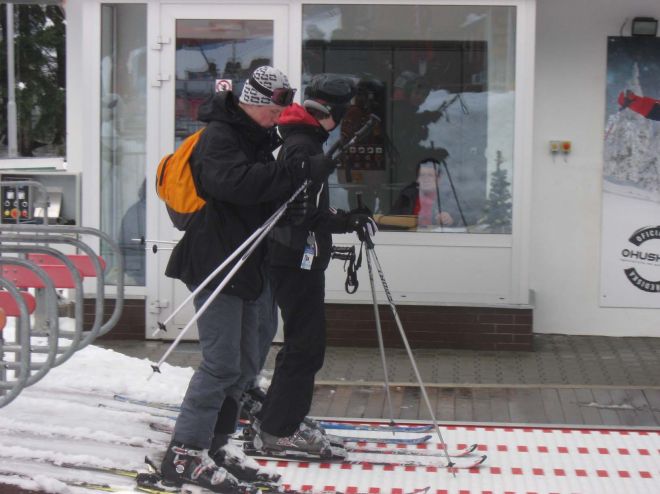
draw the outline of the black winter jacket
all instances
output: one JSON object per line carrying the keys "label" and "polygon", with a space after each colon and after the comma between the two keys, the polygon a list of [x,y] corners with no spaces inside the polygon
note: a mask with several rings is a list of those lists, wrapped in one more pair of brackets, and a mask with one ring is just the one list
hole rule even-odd
{"label": "black winter jacket", "polygon": [[[329,263],[332,244],[332,233],[347,233],[348,213],[330,210],[329,204],[328,181],[321,186],[313,184],[309,190],[306,215],[303,223],[292,225],[284,220],[274,228],[269,240],[269,262],[273,266],[300,268],[309,233],[313,231],[317,250],[311,269],[316,270],[325,270]],[[305,160],[312,156],[323,152],[323,144],[329,135],[307,111],[299,105],[295,104],[286,109],[281,115],[278,127],[284,141],[277,160]]]}
{"label": "black winter jacket", "polygon": [[[258,125],[240,108],[234,95],[230,92],[216,93],[200,107],[198,119],[208,124],[191,156],[190,164],[197,192],[207,202],[202,210],[196,214],[173,251],[166,269],[166,275],[190,285],[198,285],[258,228],[266,221],[273,211],[272,202],[292,194],[301,182],[290,165],[274,161],[272,152],[279,143],[273,139],[274,133]],[[249,300],[255,300],[262,292],[265,246],[263,242],[236,273],[223,292]],[[216,287],[234,263],[214,278],[209,288]]]}

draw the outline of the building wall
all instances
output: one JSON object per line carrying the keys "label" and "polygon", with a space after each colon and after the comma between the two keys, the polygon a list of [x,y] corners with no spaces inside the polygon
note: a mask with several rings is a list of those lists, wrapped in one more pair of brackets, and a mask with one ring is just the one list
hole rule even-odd
{"label": "building wall", "polygon": [[[530,282],[535,294],[534,331],[545,333],[594,334],[617,336],[660,336],[660,309],[599,308],[600,268],[601,199],[606,73],[607,36],[617,36],[625,19],[640,16],[660,17],[660,2],[652,0],[538,0],[537,19],[532,219]],[[553,160],[548,150],[548,141],[553,139],[572,140],[574,149],[565,163],[560,156]],[[623,32],[629,34],[629,22]]]}
{"label": "building wall", "polygon": [[[623,336],[660,336],[660,310],[599,308],[601,203],[607,36],[618,35],[624,19],[639,16],[660,17],[660,2],[656,0],[538,0],[536,43],[533,154],[531,162],[517,166],[531,166],[533,177],[531,194],[530,287],[534,292],[534,332]],[[71,17],[73,38],[68,41],[79,47],[80,59],[93,63],[98,50],[83,51],[80,39],[95,39],[89,30],[98,27],[97,14],[87,14],[86,22],[82,22],[82,15],[91,8],[89,2],[71,1],[68,9],[77,15]],[[71,108],[83,108],[83,98],[72,96],[83,94],[91,101],[90,90],[98,84],[86,84],[91,73],[82,62],[72,62],[78,70],[69,70],[69,104]],[[71,169],[82,169],[82,163],[94,163],[95,146],[69,146]],[[572,140],[575,148],[565,163],[560,156],[553,160],[548,150],[548,142],[551,138]],[[95,131],[84,134],[84,121],[69,119],[69,135],[87,135],[81,142],[94,142]],[[370,298],[365,266],[363,266],[361,290],[352,301],[368,302]],[[337,265],[334,284],[328,282],[328,291],[343,291],[344,271]],[[389,277],[396,278],[398,266],[394,256],[394,269],[386,248],[382,258]],[[85,208],[83,224],[98,225],[98,212],[93,208]],[[438,265],[445,281],[453,266]],[[99,121],[93,105],[88,121]],[[464,297],[461,303],[470,304],[464,293],[454,287],[454,291]],[[98,190],[98,184],[87,182],[87,190]],[[459,243],[455,248],[465,251],[465,246]],[[500,264],[486,269],[503,269]],[[449,302],[460,305],[459,301],[449,298]],[[338,294],[336,302],[345,301]],[[432,251],[442,247],[426,247]]]}

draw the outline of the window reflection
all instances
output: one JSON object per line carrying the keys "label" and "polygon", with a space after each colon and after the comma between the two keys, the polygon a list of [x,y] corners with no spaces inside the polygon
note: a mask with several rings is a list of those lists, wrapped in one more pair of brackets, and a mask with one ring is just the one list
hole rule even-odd
{"label": "window reflection", "polygon": [[[369,137],[352,147],[344,157],[335,176],[331,197],[334,207],[354,208],[358,192],[378,216],[381,227],[421,231],[462,231],[484,233],[510,233],[513,133],[515,7],[366,5],[304,5],[303,10],[303,86],[315,74],[329,72],[349,74],[354,78],[357,89],[356,96],[340,127],[330,139],[349,139],[373,112],[381,121]],[[419,172],[427,173],[425,163],[435,163],[436,184],[424,194]],[[410,207],[402,208],[405,197],[414,200]],[[438,223],[438,214],[447,220]],[[493,204],[508,199],[508,204]],[[494,211],[503,217],[493,218]]]}
{"label": "window reflection", "polygon": [[[66,154],[65,143],[66,126],[65,115],[66,82],[65,25],[64,9],[52,2],[0,2],[0,96],[2,100],[0,107],[0,159],[11,158],[62,157]],[[13,64],[9,67],[10,52],[13,52]]]}
{"label": "window reflection", "polygon": [[175,137],[177,145],[186,137],[204,125],[197,118],[198,109],[202,102],[217,89],[230,89],[239,94],[244,82],[257,67],[264,65],[272,65],[273,47],[273,22],[269,20],[194,19],[176,21],[176,78]]}
{"label": "window reflection", "polygon": [[[124,256],[126,285],[145,285],[145,250],[138,240],[145,235],[146,207],[145,183],[146,125],[146,6],[142,4],[103,4],[101,8],[101,120],[100,124],[101,144],[100,150],[101,166],[101,229],[118,242]],[[113,254],[108,246],[102,245],[102,253],[109,262],[108,283],[116,283]]]}

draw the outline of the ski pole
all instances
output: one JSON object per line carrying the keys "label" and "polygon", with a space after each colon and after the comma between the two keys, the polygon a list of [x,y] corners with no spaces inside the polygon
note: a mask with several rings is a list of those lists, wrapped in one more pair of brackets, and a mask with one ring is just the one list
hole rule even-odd
{"label": "ski pole", "polygon": [[441,159],[444,166],[454,197],[456,200],[458,210],[462,220],[465,227],[467,227],[467,223],[457,195],[455,187],[445,159]]}
{"label": "ski pole", "polygon": [[[448,453],[448,446],[444,439],[429,399],[428,395],[417,366],[410,346],[397,311],[379,261],[375,251],[373,243],[367,234],[367,248],[366,250],[368,266],[371,266],[371,260],[372,256],[390,307],[408,355],[424,400],[428,409],[439,440],[443,447],[448,467],[452,467],[455,465]],[[452,471],[455,476],[455,471]]]}
{"label": "ski pole", "polygon": [[371,243],[372,247],[367,247],[366,253],[367,257],[367,264],[370,283],[372,295],[377,334],[384,376],[384,383],[389,411],[390,425],[395,425],[389,380],[388,371],[386,360],[384,344],[382,333],[381,323],[378,304],[372,267],[369,254],[369,249],[374,247],[369,237],[368,240],[367,244]]}
{"label": "ski pole", "polygon": [[[366,242],[367,264],[373,303],[375,321],[380,353],[384,376],[384,382],[389,411],[390,422],[391,426],[395,424],[393,410],[390,388],[388,370],[382,333],[382,329],[379,311],[372,266],[369,255],[369,250],[375,248],[370,236],[366,232],[365,244]],[[357,193],[357,203],[358,209],[365,209],[361,193]]]}
{"label": "ski pole", "polygon": [[[151,377],[157,372],[160,373],[160,366],[164,362],[181,340],[185,334],[199,318],[240,268],[267,235],[284,213],[288,204],[292,202],[300,192],[306,188],[310,182],[306,180],[281,207],[253,235],[258,234],[256,239],[252,243],[247,250],[237,262],[205,302],[181,331],[162,357],[157,363],[151,366],[153,370]],[[240,253],[242,246],[234,252]],[[209,281],[203,280],[207,283]]]}
{"label": "ski pole", "polygon": [[195,290],[189,294],[183,302],[162,322],[157,322],[158,328],[153,332],[152,337],[156,336],[161,331],[167,332],[166,325],[218,274],[239,255],[268,227],[276,222],[289,204],[307,185],[306,181],[280,208],[276,211],[249,237],[224,261],[197,286]]}

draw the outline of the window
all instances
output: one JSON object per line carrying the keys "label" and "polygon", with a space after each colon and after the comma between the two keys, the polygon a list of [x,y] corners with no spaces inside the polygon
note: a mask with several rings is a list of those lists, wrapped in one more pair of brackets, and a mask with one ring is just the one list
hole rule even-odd
{"label": "window", "polygon": [[506,6],[356,5],[303,5],[303,86],[316,74],[326,72],[345,74],[352,77],[356,86],[356,94],[339,128],[334,131],[331,139],[349,139],[373,113],[380,119],[369,136],[349,149],[332,181],[331,200],[334,206],[347,209],[356,206],[358,193],[374,212],[382,229],[434,232],[511,233],[511,192],[515,81],[515,8]]}
{"label": "window", "polygon": [[197,112],[202,102],[217,90],[230,89],[239,95],[242,86],[254,69],[260,66],[272,64],[273,50],[273,21],[267,20],[216,19],[179,19],[176,25],[176,95],[175,118],[175,141],[177,146],[186,137],[202,127],[203,123],[198,120]]}
{"label": "window", "polygon": [[65,22],[63,9],[52,2],[22,2],[0,4],[0,97],[2,101],[0,108],[0,159],[63,157],[65,153],[65,87]]}
{"label": "window", "polygon": [[[103,4],[101,8],[101,50],[100,67],[101,73],[100,110],[101,222],[101,230],[108,234],[120,244],[125,259],[125,285],[145,285],[145,250],[138,240],[145,235],[146,207],[146,181],[145,177],[146,141],[146,4]],[[108,281],[113,281],[111,269]],[[102,253],[110,257],[110,251]]]}

